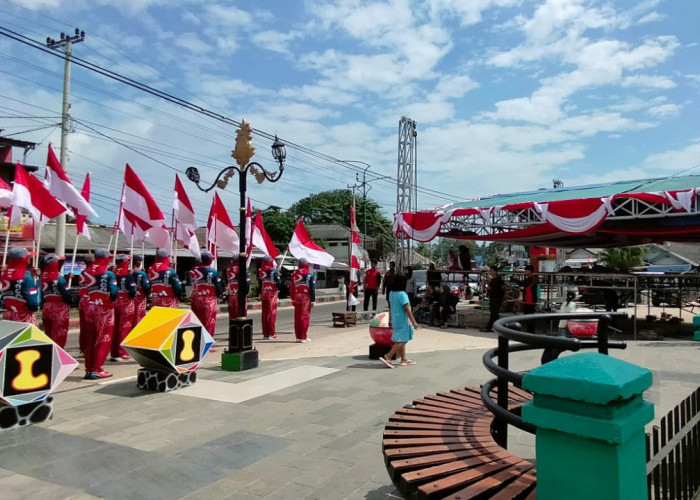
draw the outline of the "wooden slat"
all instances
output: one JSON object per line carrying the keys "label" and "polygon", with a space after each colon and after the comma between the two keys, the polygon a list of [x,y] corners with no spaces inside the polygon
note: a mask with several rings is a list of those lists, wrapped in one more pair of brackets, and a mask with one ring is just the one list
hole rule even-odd
{"label": "wooden slat", "polygon": [[418,486],[418,498],[423,499],[432,499],[443,498],[466,485],[473,483],[498,472],[511,466],[511,465],[505,462],[493,462],[448,476],[439,480]]}
{"label": "wooden slat", "polygon": [[533,468],[533,464],[525,461],[520,461],[519,463],[493,475],[482,479],[446,498],[455,499],[475,498],[479,497],[484,498],[487,494],[491,497],[499,491],[504,489],[504,485],[508,485]]}
{"label": "wooden slat", "polygon": [[[386,466],[392,480],[404,495],[411,496],[417,494],[419,498],[440,498],[460,492],[462,498],[484,498],[498,495],[502,499],[521,499],[532,494],[536,486],[535,472],[532,464],[523,460],[497,445],[491,434],[493,416],[483,404],[479,388],[468,387],[422,397],[413,402],[414,408],[399,408],[390,418],[385,427],[382,443]],[[517,407],[532,399],[530,393],[512,387],[509,396],[509,406]]]}

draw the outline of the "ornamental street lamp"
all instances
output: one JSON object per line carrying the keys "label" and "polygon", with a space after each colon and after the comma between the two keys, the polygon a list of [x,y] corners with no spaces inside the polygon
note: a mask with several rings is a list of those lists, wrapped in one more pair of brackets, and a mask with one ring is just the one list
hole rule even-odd
{"label": "ornamental street lamp", "polygon": [[239,176],[240,212],[240,243],[238,260],[239,264],[238,281],[238,312],[244,315],[229,321],[229,331],[228,348],[222,355],[222,369],[230,371],[238,371],[258,367],[258,353],[252,346],[253,320],[247,318],[247,311],[245,307],[246,271],[246,179],[249,171],[260,184],[265,180],[272,182],[277,182],[283,174],[286,155],[285,146],[276,136],[271,148],[273,158],[280,164],[277,172],[268,171],[259,163],[250,161],[256,152],[252,142],[252,129],[244,119],[237,130],[236,144],[231,156],[236,160],[237,165],[229,166],[220,171],[215,180],[207,189],[200,186],[200,175],[198,169],[194,167],[187,168],[186,175],[189,180],[195,183],[200,190],[208,192],[215,187],[222,189],[226,187],[229,180],[236,172]]}

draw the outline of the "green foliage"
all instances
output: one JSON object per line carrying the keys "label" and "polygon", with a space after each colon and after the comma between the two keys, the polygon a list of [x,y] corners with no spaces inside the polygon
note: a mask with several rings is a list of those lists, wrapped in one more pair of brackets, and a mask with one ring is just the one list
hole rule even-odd
{"label": "green foliage", "polygon": [[[296,221],[299,216],[307,224],[339,224],[349,227],[350,223],[349,207],[352,202],[352,195],[350,191],[339,189],[309,196],[293,204],[288,211]],[[375,240],[375,250],[369,252],[371,258],[381,258],[393,252],[395,244],[391,221],[382,214],[380,205],[370,199],[366,199],[366,208],[363,198],[356,197],[355,201],[357,225],[362,233],[366,222],[367,234]]]}
{"label": "green foliage", "polygon": [[634,247],[612,248],[602,251],[599,257],[600,263],[610,267],[616,268],[620,271],[624,273],[630,272],[633,268],[642,266],[644,263],[644,257],[646,250],[644,246],[638,246]]}
{"label": "green foliage", "polygon": [[283,252],[288,244],[292,234],[296,225],[296,219],[293,215],[277,206],[271,206],[266,209],[261,211],[263,218],[265,228],[277,249]]}

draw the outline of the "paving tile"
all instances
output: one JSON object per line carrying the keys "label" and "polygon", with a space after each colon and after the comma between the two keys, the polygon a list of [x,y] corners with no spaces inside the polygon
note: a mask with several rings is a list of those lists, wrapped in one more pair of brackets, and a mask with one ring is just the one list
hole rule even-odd
{"label": "paving tile", "polygon": [[27,500],[76,499],[80,498],[86,500],[99,498],[65,486],[63,486],[21,474],[11,474],[0,478],[0,491],[2,492],[3,498],[15,500]]}
{"label": "paving tile", "polygon": [[197,446],[176,456],[200,463],[215,463],[219,468],[234,469],[241,469],[284,448],[288,445],[287,440],[240,431]]}
{"label": "paving tile", "polygon": [[156,500],[180,498],[218,480],[229,472],[211,463],[199,463],[195,461],[174,457],[159,457],[155,454],[151,454],[149,465],[124,473],[99,477],[101,481],[85,489],[88,493],[113,500],[129,499]]}

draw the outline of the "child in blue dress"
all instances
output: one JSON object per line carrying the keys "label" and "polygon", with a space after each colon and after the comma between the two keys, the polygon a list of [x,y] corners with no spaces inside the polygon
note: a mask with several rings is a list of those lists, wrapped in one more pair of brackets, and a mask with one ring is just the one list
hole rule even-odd
{"label": "child in blue dress", "polygon": [[408,359],[406,355],[406,345],[408,341],[412,340],[414,331],[418,326],[413,314],[408,296],[405,290],[407,280],[405,275],[396,275],[392,280],[389,298],[390,306],[389,326],[393,327],[392,340],[394,343],[390,351],[383,357],[378,358],[388,368],[395,368],[395,366],[391,361],[394,355],[398,355],[400,359],[399,366],[407,366],[414,365],[415,361]]}

